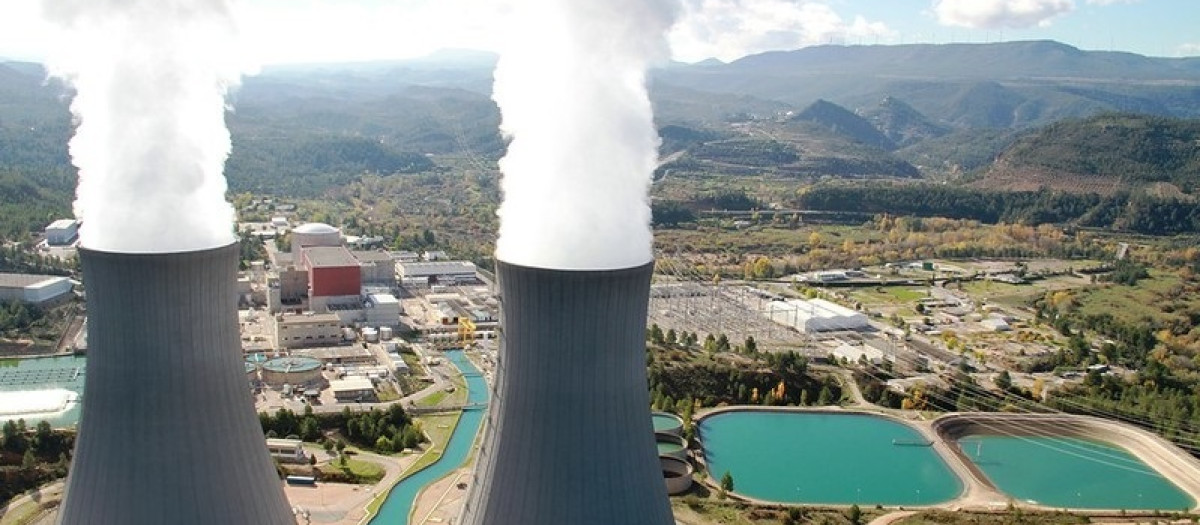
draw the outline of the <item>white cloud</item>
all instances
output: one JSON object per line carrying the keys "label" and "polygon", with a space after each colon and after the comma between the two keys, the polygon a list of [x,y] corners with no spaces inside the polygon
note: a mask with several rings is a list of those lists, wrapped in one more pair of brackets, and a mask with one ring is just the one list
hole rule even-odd
{"label": "white cloud", "polygon": [[944,25],[974,28],[999,29],[1007,28],[1016,29],[1048,26],[1054,17],[1070,12],[1075,8],[1074,0],[934,0],[933,8],[939,22]]}
{"label": "white cloud", "polygon": [[1186,43],[1177,47],[1176,52],[1177,56],[1184,57],[1191,57],[1200,56],[1200,43]]}
{"label": "white cloud", "polygon": [[714,57],[724,60],[731,60],[750,54],[772,50],[785,50],[816,44],[879,36],[890,37],[895,33],[882,22],[867,20],[859,15],[848,23],[827,2],[792,0],[684,0],[684,12],[669,36],[674,57],[679,60],[694,61]]}
{"label": "white cloud", "polygon": [[40,60],[52,41],[50,26],[41,19],[39,0],[4,0],[4,4],[0,11],[0,58],[28,60]]}

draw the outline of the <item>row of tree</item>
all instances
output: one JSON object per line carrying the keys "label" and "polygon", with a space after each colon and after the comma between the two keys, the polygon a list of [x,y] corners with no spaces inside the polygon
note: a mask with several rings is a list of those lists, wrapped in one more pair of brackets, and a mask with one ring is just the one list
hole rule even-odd
{"label": "row of tree", "polygon": [[801,357],[791,363],[763,364],[767,366],[737,366],[721,362],[699,363],[655,363],[650,366],[648,374],[652,405],[655,409],[681,413],[689,406],[716,406],[722,404],[792,405],[796,406],[815,405],[826,405],[838,402],[842,396],[841,386],[834,377],[827,375],[819,377],[810,376]]}
{"label": "row of tree", "polygon": [[1119,229],[1146,234],[1159,235],[1200,232],[1200,204],[1189,200],[1126,192],[1107,195],[1042,191],[1002,192],[950,186],[873,183],[869,184],[825,184],[814,186],[800,195],[794,204],[799,208],[812,210],[878,213],[977,220],[991,224],[1003,222],[1035,225],[1048,223]]}
{"label": "row of tree", "polygon": [[270,437],[289,437],[315,442],[324,440],[328,432],[336,432],[350,442],[364,448],[385,453],[395,452],[408,448],[414,448],[428,440],[418,425],[403,409],[399,404],[394,404],[383,410],[372,409],[364,412],[353,412],[347,407],[341,413],[315,414],[308,405],[302,415],[287,409],[280,409],[274,414],[260,413],[259,418],[264,432]]}
{"label": "row of tree", "polygon": [[52,480],[66,477],[69,466],[69,461],[75,439],[75,433],[70,431],[54,430],[48,422],[42,420],[31,430],[23,419],[15,421],[7,421],[0,430],[0,502],[4,502],[19,494],[42,485]]}

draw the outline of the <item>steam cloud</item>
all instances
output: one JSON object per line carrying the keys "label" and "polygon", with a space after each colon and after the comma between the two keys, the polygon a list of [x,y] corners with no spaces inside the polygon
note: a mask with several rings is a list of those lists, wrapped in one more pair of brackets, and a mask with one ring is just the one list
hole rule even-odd
{"label": "steam cloud", "polygon": [[665,34],[674,21],[678,7],[672,0],[525,0],[518,7],[514,34],[508,39],[495,72],[494,98],[502,112],[501,131],[511,140],[506,155],[500,162],[504,200],[498,212],[501,222],[496,256],[505,262],[527,266],[562,269],[612,269],[639,266],[653,259],[648,191],[660,141],[655,129],[645,81],[648,64],[669,57]]}
{"label": "steam cloud", "polygon": [[85,247],[98,250],[131,253],[189,251],[223,246],[233,242],[233,209],[225,199],[226,185],[222,171],[232,143],[224,121],[227,91],[238,83],[244,68],[239,55],[233,14],[229,0],[44,0],[43,14],[62,29],[61,46],[47,61],[50,73],[69,82],[76,90],[71,106],[77,128],[69,149],[80,176],[74,214],[84,221],[80,238]]}

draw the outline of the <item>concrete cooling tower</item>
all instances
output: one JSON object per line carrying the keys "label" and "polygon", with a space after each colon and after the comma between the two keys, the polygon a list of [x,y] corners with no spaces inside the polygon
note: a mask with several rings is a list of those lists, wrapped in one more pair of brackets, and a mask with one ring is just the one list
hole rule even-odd
{"label": "concrete cooling tower", "polygon": [[550,270],[497,262],[497,275],[500,287],[502,339],[493,398],[472,487],[460,525],[668,525],[674,523],[657,454],[650,412],[645,367],[645,324],[652,264],[620,270]]}
{"label": "concrete cooling tower", "polygon": [[241,356],[235,285],[238,250],[236,244],[214,249],[182,253],[142,254],[80,250],[87,295],[89,354],[79,438],[58,523],[71,525],[192,524],[249,525],[296,524],[265,446],[263,433],[253,408]]}

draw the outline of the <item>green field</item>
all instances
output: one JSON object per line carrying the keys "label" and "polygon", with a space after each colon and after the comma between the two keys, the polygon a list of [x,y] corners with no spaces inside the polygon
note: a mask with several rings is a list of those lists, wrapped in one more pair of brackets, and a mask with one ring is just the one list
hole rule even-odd
{"label": "green field", "polygon": [[[1185,284],[1180,276],[1174,273],[1155,270],[1150,270],[1150,278],[1141,280],[1134,286],[1110,284],[1087,289],[1076,294],[1075,299],[1079,305],[1079,312],[1084,315],[1111,314],[1116,320],[1126,323],[1136,323],[1148,318],[1160,322],[1168,322],[1186,319],[1184,312],[1200,310],[1200,295],[1185,292]],[[1168,307],[1172,312],[1165,311]]]}
{"label": "green field", "polygon": [[321,466],[320,471],[328,473],[345,472],[356,478],[361,482],[366,483],[375,483],[382,479],[385,473],[384,468],[376,463],[368,461],[360,460],[348,454],[345,466],[341,465],[339,460],[334,460],[327,464]]}
{"label": "green field", "polygon": [[1041,287],[1027,284],[1017,285],[994,281],[971,281],[961,283],[961,290],[966,293],[973,299],[981,303],[996,303],[1009,306],[1024,307],[1034,298],[1042,296],[1045,292]]}
{"label": "green field", "polygon": [[860,288],[850,292],[851,297],[868,306],[877,305],[891,305],[896,306],[913,305],[920,300],[928,297],[927,289],[922,287],[877,287],[875,288]]}

